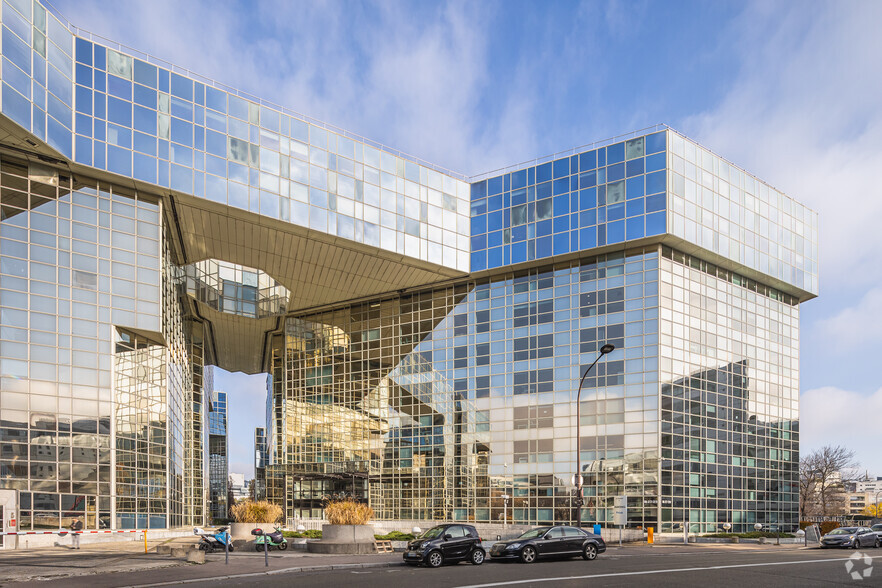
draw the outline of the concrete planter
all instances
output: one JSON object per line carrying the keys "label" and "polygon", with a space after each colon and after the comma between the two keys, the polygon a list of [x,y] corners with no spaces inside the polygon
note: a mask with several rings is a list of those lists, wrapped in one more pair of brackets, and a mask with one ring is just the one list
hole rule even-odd
{"label": "concrete planter", "polygon": [[374,539],[374,527],[370,525],[322,525],[322,540],[310,540],[307,544],[307,551],[315,553],[342,554],[366,554],[375,552]]}

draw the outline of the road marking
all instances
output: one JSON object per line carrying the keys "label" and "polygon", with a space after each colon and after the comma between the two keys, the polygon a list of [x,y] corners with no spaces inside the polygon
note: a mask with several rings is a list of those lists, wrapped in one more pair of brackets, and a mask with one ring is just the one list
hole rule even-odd
{"label": "road marking", "polygon": [[[654,570],[598,574],[549,578],[541,578],[525,580],[516,580],[481,584],[463,585],[456,588],[486,588],[544,582],[554,582],[600,578],[632,576],[714,570],[755,567],[789,565],[816,563],[835,562],[841,563],[847,559],[842,557],[819,560],[806,560],[786,562],[776,562],[726,565],[702,567]],[[882,558],[882,556],[874,556],[870,559]]]}

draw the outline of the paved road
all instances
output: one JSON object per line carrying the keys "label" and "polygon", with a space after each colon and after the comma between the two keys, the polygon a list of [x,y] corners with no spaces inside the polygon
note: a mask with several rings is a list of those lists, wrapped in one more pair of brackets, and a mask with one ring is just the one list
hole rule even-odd
{"label": "paved road", "polygon": [[[864,551],[872,560],[878,575],[854,581],[846,569],[846,563],[854,552],[811,549],[744,549],[674,548],[656,547],[650,553],[650,548],[611,550],[591,563],[580,559],[537,563],[532,565],[491,561],[481,566],[462,564],[434,569],[400,567],[329,571],[314,573],[284,574],[238,578],[212,582],[219,586],[251,586],[268,583],[295,584],[300,588],[350,585],[367,588],[387,588],[394,586],[493,588],[498,586],[537,587],[633,586],[639,584],[650,586],[735,586],[739,587],[784,586],[805,587],[840,585],[882,586],[882,552],[873,549]],[[866,563],[855,562],[852,571],[863,572]]]}
{"label": "paved road", "polygon": [[[214,555],[208,564],[201,566],[186,565],[163,556],[130,553],[72,552],[18,554],[13,557],[0,556],[0,586],[33,586],[33,582],[18,584],[37,568],[44,587],[114,588],[124,586],[172,586],[186,582],[198,586],[252,586],[272,584],[294,584],[305,587],[343,586],[385,588],[396,586],[493,588],[503,586],[547,588],[561,586],[681,586],[704,585],[756,588],[763,586],[792,586],[801,588],[833,585],[882,586],[882,550],[869,549],[864,551],[877,573],[857,581],[852,579],[845,565],[856,552],[808,549],[799,546],[715,545],[633,545],[620,548],[614,546],[592,563],[580,559],[530,564],[488,561],[482,567],[462,564],[433,569],[400,566],[401,554],[350,556],[326,556],[288,551],[271,556],[268,575],[261,554],[237,552],[225,566],[222,555]],[[850,571],[862,573],[866,568],[864,561],[856,561]],[[59,578],[66,568],[69,574],[90,573],[94,575]],[[323,570],[303,571],[311,566],[322,566]],[[333,565],[346,569],[326,569]]]}

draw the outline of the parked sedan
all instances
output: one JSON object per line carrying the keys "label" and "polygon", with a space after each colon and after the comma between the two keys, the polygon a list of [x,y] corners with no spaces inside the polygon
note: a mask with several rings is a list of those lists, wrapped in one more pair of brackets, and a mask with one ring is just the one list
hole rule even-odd
{"label": "parked sedan", "polygon": [[871,529],[864,527],[839,527],[829,532],[821,538],[821,548],[838,547],[852,548],[856,549],[860,547],[880,547],[880,539]]}
{"label": "parked sedan", "polygon": [[514,540],[496,543],[492,546],[490,554],[493,559],[518,559],[524,563],[533,563],[537,558],[546,557],[569,557],[580,555],[586,560],[592,560],[605,551],[606,547],[604,540],[599,536],[574,527],[566,526],[554,526],[537,528],[526,532]]}
{"label": "parked sedan", "polygon": [[461,561],[467,561],[475,565],[481,565],[484,561],[486,555],[481,540],[475,527],[471,525],[455,524],[446,524],[433,527],[409,543],[403,555],[404,562],[410,565],[425,564],[430,567],[438,567],[446,563],[455,563]]}

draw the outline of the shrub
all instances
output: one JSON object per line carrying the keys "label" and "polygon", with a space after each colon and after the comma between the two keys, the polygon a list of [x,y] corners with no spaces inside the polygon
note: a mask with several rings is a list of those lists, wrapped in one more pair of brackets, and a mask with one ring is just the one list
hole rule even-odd
{"label": "shrub", "polygon": [[274,523],[280,519],[283,513],[281,508],[277,505],[264,501],[246,501],[236,504],[231,508],[231,512],[235,521],[241,523]]}
{"label": "shrub", "polygon": [[824,521],[819,524],[820,528],[821,535],[825,535],[834,529],[842,526],[838,522],[834,521]]}
{"label": "shrub", "polygon": [[385,535],[375,535],[375,539],[379,540],[398,541],[407,541],[411,540],[415,538],[412,533],[403,533],[399,531],[393,531]]}
{"label": "shrub", "polygon": [[283,536],[287,538],[303,538],[322,539],[322,530],[307,530],[303,532],[287,531],[283,531]]}
{"label": "shrub", "polygon": [[336,525],[365,525],[371,520],[374,514],[372,508],[365,504],[357,502],[351,498],[339,500],[332,500],[327,502],[324,508],[324,512],[329,524]]}

